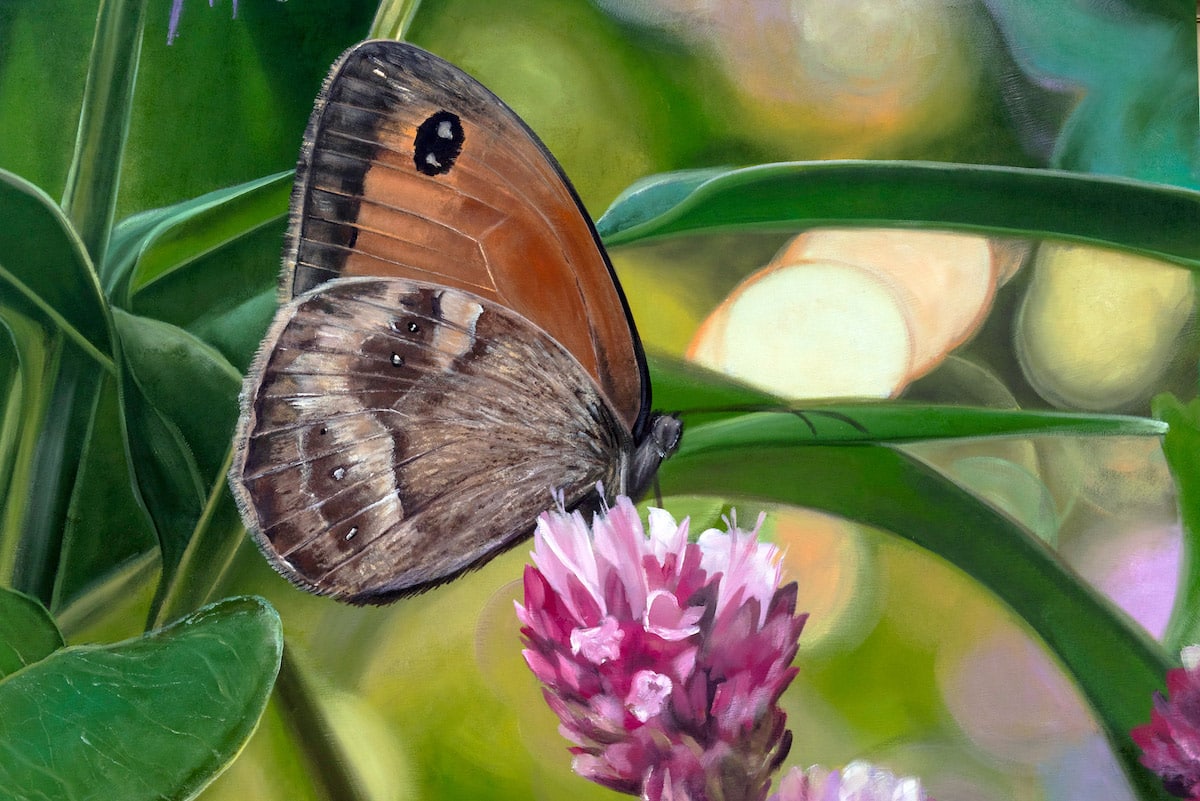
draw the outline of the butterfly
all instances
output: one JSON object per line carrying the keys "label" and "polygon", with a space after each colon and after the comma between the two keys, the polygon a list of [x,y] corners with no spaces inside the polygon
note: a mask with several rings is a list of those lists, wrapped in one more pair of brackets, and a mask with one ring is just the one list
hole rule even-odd
{"label": "butterfly", "polygon": [[649,485],[661,461],[677,448],[682,426],[676,417],[652,413],[645,356],[613,268],[577,195],[544,144],[501,100],[457,67],[417,47],[392,41],[369,41],[353,46],[335,64],[315,104],[300,154],[283,257],[281,304],[245,380],[229,482],[247,528],[272,565],[297,586],[355,604],[384,603],[447,582],[527,538],[554,491],[567,508],[588,508],[618,494],[637,495]]}

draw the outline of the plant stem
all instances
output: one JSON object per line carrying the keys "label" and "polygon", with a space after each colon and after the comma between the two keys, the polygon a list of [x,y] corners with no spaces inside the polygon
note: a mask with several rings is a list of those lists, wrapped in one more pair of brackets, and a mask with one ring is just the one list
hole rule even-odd
{"label": "plant stem", "polygon": [[73,156],[61,205],[79,233],[94,262],[99,263],[105,254],[114,216],[123,151],[129,127],[136,74],[140,55],[146,0],[101,0]]}
{"label": "plant stem", "polygon": [[286,643],[275,688],[281,714],[299,747],[306,757],[305,764],[310,766],[310,777],[324,797],[333,801],[370,801],[370,796],[357,779],[337,736],[317,697],[317,690],[304,674],[303,668],[297,661],[291,645]]}
{"label": "plant stem", "polygon": [[404,40],[414,17],[420,5],[420,0],[384,0],[380,4],[369,31],[369,38],[385,38],[400,41]]}
{"label": "plant stem", "polygon": [[231,447],[222,465],[216,482],[211,489],[203,511],[175,570],[168,580],[148,623],[147,630],[160,627],[197,609],[208,601],[223,575],[233,561],[245,537],[245,529],[241,524],[239,514],[225,479],[232,460],[233,452]]}

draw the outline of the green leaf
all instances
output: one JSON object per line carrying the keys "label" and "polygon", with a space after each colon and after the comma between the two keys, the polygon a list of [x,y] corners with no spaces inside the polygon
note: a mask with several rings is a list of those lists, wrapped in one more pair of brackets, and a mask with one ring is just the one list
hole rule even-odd
{"label": "green leaf", "polygon": [[1147,719],[1152,692],[1160,688],[1172,660],[1150,639],[1093,590],[1069,571],[1028,531],[927,466],[888,447],[871,445],[798,447],[777,442],[766,429],[757,441],[742,435],[735,447],[694,449],[685,433],[679,453],[665,462],[659,474],[664,494],[703,494],[792,504],[821,510],[889,531],[926,549],[971,575],[1026,621],[1060,659],[1082,688],[1134,786],[1148,798],[1165,798],[1159,781],[1138,764],[1138,749],[1128,736],[1129,730]]}
{"label": "green leaf", "polygon": [[[1130,416],[999,409],[950,404],[929,404],[898,401],[790,402],[703,368],[668,357],[650,357],[655,408],[683,414],[689,424],[685,434],[691,452],[740,446],[743,437],[774,436],[779,443],[806,445],[870,442],[894,442],[975,437],[1007,437],[1062,434],[1082,436],[1155,436],[1164,434],[1168,427],[1158,420]],[[700,426],[694,423],[717,416],[732,419]],[[749,416],[745,412],[762,412],[766,414]]]}
{"label": "green leaf", "polygon": [[167,574],[160,596],[155,622],[168,620],[195,609],[208,600],[233,562],[246,534],[238,508],[225,478],[232,460],[232,449],[229,449],[219,474],[219,480],[212,485],[204,506],[173,574]]}
{"label": "green leaf", "polygon": [[162,551],[164,593],[169,584],[190,540],[206,515],[214,494],[224,491],[224,475],[238,410],[237,395],[242,379],[236,370],[209,346],[175,326],[116,310],[114,316],[122,343],[121,398],[127,445],[139,495],[153,523]]}
{"label": "green leaf", "polygon": [[49,613],[37,600],[27,595],[0,587],[0,681],[12,674],[48,656],[64,645],[62,636]]}
{"label": "green leaf", "polygon": [[286,217],[294,173],[288,171],[210,193],[165,208],[144,212],[122,222],[114,233],[108,256],[102,266],[106,288],[121,300],[121,306],[129,307],[131,296],[154,282],[207,256],[219,253],[266,227],[281,223]]}
{"label": "green leaf", "polygon": [[96,408],[84,440],[63,534],[62,550],[56,575],[51,607],[57,614],[100,578],[119,568],[129,561],[156,549],[157,541],[144,509],[140,506],[134,486],[123,434],[116,378],[105,376],[100,389]]}
{"label": "green leaf", "polygon": [[798,445],[869,443],[896,443],[944,439],[998,437],[1022,437],[1067,434],[1079,436],[1159,436],[1168,428],[1160,421],[1127,416],[1031,411],[1014,411],[970,406],[892,402],[864,403],[796,405],[792,414],[780,409],[748,414],[688,429],[689,450],[696,453],[740,446],[758,441],[761,437],[773,437],[777,442]]}
{"label": "green leaf", "polygon": [[[669,235],[735,228],[778,228],[823,225],[864,225],[950,229],[1026,237],[1062,239],[1118,248],[1196,269],[1200,266],[1200,241],[1194,233],[1200,222],[1200,192],[1124,179],[1093,176],[1050,170],[923,162],[835,161],[767,164],[728,171],[701,183],[673,204],[661,203],[671,195],[665,187],[653,193],[635,193],[600,217],[596,227],[609,246]],[[639,221],[625,228],[620,221]]]}
{"label": "green leaf", "polygon": [[[11,293],[35,308],[59,331],[108,370],[112,370],[112,355],[107,310],[94,269],[81,241],[64,215],[44,192],[15,175],[0,170],[0,216],[5,222],[0,228],[0,287],[5,295]],[[7,302],[0,301],[1,315]]]}
{"label": "green leaf", "polygon": [[1169,424],[1170,430],[1164,441],[1163,450],[1176,487],[1183,531],[1182,560],[1179,585],[1169,623],[1163,639],[1165,647],[1175,653],[1185,646],[1200,642],[1200,535],[1200,397],[1186,404],[1170,394],[1162,394],[1153,399],[1152,408],[1154,415]]}
{"label": "green leaf", "polygon": [[700,185],[729,171],[729,167],[714,167],[669,172],[646,177],[632,184],[617,197],[597,223],[598,230],[617,232],[633,228],[651,220],[661,212],[682,202]]}
{"label": "green leaf", "polygon": [[97,363],[71,344],[25,296],[8,296],[0,300],[0,324],[16,352],[17,370],[5,406],[0,440],[0,528],[0,583],[33,595],[50,604],[70,496],[88,423],[94,411],[96,392],[102,372]]}
{"label": "green leaf", "polygon": [[178,428],[188,445],[204,478],[209,482],[219,473],[226,456],[238,413],[237,397],[242,383],[242,375],[210,346],[170,324],[116,310],[114,316],[121,338],[123,359],[130,368],[141,392],[151,406]]}
{"label": "green leaf", "polygon": [[262,599],[247,597],[226,600],[208,607],[171,626],[137,639],[106,646],[66,647],[0,683],[0,785],[15,799],[53,798],[65,801],[118,798],[128,801],[191,798],[229,764],[251,734],[266,703],[281,661],[282,635],[278,614]]}

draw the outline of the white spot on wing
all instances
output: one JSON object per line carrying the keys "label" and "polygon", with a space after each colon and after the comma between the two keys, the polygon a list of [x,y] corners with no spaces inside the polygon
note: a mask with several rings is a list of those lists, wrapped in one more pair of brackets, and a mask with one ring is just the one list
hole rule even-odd
{"label": "white spot on wing", "polygon": [[451,123],[448,121],[441,121],[438,126],[437,131],[437,137],[445,139],[452,139],[453,135]]}

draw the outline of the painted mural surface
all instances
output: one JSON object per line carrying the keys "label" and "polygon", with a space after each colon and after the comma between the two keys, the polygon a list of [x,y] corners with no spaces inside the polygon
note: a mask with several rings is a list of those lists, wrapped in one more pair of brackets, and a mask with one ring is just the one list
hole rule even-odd
{"label": "painted mural surface", "polygon": [[655,801],[1050,801],[1200,798],[1200,354],[1193,273],[1200,265],[1200,123],[1196,19],[1187,0],[512,0],[286,0],[49,0],[0,6],[0,796],[17,799],[604,799],[626,794]]}

